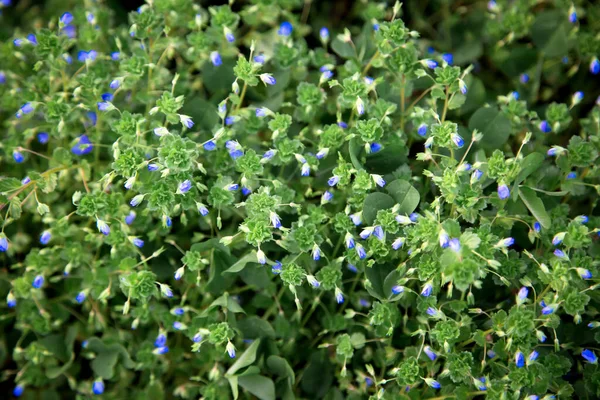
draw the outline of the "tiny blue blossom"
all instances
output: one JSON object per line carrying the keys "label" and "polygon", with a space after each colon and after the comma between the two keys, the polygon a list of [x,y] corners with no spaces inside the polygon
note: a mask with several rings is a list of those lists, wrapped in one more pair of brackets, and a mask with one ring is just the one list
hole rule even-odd
{"label": "tiny blue blossom", "polygon": [[510,190],[507,185],[503,184],[502,184],[500,185],[499,185],[497,190],[498,196],[501,200],[503,200],[507,199],[510,195]]}
{"label": "tiny blue blossom", "polygon": [[78,304],[82,304],[85,301],[86,297],[87,297],[85,292],[83,291],[82,291],[78,293],[75,299],[75,300]]}
{"label": "tiny blue blossom", "polygon": [[105,386],[103,382],[104,381],[95,381],[92,386],[92,390],[95,395],[98,395],[103,394],[104,390],[105,390]]}
{"label": "tiny blue blossom", "polygon": [[522,368],[525,364],[525,359],[524,355],[521,351],[517,351],[517,352],[515,355],[515,364],[517,367],[518,368]]}
{"label": "tiny blue blossom", "polygon": [[400,294],[404,292],[404,287],[399,285],[394,285],[392,288],[392,292],[395,296],[396,295]]}
{"label": "tiny blue blossom", "polygon": [[290,36],[293,30],[293,26],[290,22],[286,21],[281,23],[279,28],[278,33],[281,36]]}
{"label": "tiny blue blossom", "polygon": [[428,126],[427,124],[423,123],[419,125],[417,133],[421,136],[423,137],[427,134]]}
{"label": "tiny blue blossom", "polygon": [[594,57],[590,63],[589,69],[592,74],[594,75],[598,75],[600,72],[600,60],[599,62],[598,58]]}
{"label": "tiny blue blossom", "polygon": [[222,65],[222,61],[221,57],[219,53],[215,51],[214,51],[210,53],[210,59],[212,63],[214,66],[218,66]]}
{"label": "tiny blue blossom", "polygon": [[426,346],[422,349],[429,358],[432,361],[436,360],[437,356],[437,354],[429,347],[431,346]]}
{"label": "tiny blue blossom", "polygon": [[32,287],[36,289],[40,289],[43,285],[45,280],[43,276],[41,275],[37,275],[34,279],[32,283]]}
{"label": "tiny blue blossom", "polygon": [[421,292],[421,295],[425,297],[429,297],[431,295],[433,288],[431,283],[426,283],[428,284],[425,284]]}
{"label": "tiny blue blossom", "polygon": [[586,349],[584,349],[581,354],[581,355],[584,359],[590,363],[595,364],[597,364],[598,360],[597,356],[595,354],[592,350]]}
{"label": "tiny blue blossom", "polygon": [[544,120],[539,123],[539,129],[544,133],[548,133],[552,131],[552,129],[549,123],[545,120]]}
{"label": "tiny blue blossom", "polygon": [[41,235],[39,240],[40,242],[40,244],[44,245],[48,244],[51,239],[51,233],[48,231],[44,231]]}
{"label": "tiny blue blossom", "polygon": [[19,397],[23,394],[24,390],[24,386],[20,384],[16,386],[15,386],[12,393],[14,397]]}
{"label": "tiny blue blossom", "polygon": [[324,27],[322,27],[319,32],[320,39],[323,41],[327,41],[328,40],[330,35],[329,32],[328,28]]}

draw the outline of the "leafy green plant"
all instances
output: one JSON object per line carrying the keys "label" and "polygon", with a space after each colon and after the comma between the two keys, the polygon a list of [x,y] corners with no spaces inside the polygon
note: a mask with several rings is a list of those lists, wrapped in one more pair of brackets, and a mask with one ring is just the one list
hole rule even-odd
{"label": "leafy green plant", "polygon": [[189,0],[154,0],[129,13],[127,23],[99,1],[67,10],[66,1],[43,12],[31,8],[12,38],[3,41],[0,74],[2,141],[0,148],[0,294],[7,299],[2,306],[2,378],[16,397],[262,399],[325,398],[329,399],[470,398],[510,399],[594,398],[600,396],[598,296],[598,217],[600,125],[599,7],[580,1],[407,2],[406,6],[358,0],[345,27],[335,21],[335,2],[257,0],[203,8]]}

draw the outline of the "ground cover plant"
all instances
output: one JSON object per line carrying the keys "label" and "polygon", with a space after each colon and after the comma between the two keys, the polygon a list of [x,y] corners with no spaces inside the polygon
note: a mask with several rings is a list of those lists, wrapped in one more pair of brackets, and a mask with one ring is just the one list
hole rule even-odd
{"label": "ground cover plant", "polygon": [[584,0],[451,1],[445,0],[394,2],[358,1],[262,0],[198,3],[188,0],[153,0],[126,14],[117,3],[60,0],[40,3],[1,1],[3,21],[0,64],[0,297],[0,361],[3,398],[48,399],[374,399],[591,399],[600,397],[598,289],[599,264],[600,122],[600,7]]}

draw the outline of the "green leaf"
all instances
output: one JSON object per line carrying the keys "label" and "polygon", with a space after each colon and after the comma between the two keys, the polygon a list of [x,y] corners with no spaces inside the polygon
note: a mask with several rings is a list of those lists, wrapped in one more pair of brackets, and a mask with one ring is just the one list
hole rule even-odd
{"label": "green leaf", "polygon": [[513,200],[516,200],[518,193],[518,186],[530,175],[541,167],[543,162],[545,158],[543,154],[539,153],[532,153],[527,156],[521,161],[521,170],[517,176],[517,177],[512,188],[512,196]]}
{"label": "green leaf", "polygon": [[256,339],[246,350],[227,371],[227,375],[234,375],[237,371],[250,365],[256,360],[256,354],[260,344],[260,339]]}
{"label": "green leaf", "polygon": [[400,206],[399,211],[400,214],[411,214],[417,207],[420,200],[420,194],[408,181],[401,179],[396,179],[385,186],[387,191]]}
{"label": "green leaf", "polygon": [[371,285],[367,285],[367,291],[373,296],[382,301],[384,301],[389,298],[389,293],[391,293],[391,284],[390,289],[386,294],[386,279],[389,275],[394,269],[391,265],[383,264],[375,264],[373,267],[365,269],[365,274]]}
{"label": "green leaf", "polygon": [[332,41],[331,46],[332,50],[338,55],[343,58],[352,58],[355,56],[355,52],[351,45],[348,43],[342,41],[337,38],[336,38]]}
{"label": "green leaf", "polygon": [[286,378],[290,380],[291,384],[295,384],[295,375],[293,370],[285,358],[273,355],[268,357],[267,362],[267,366],[271,373],[275,374],[282,378]]}
{"label": "green leaf", "polygon": [[251,375],[249,376],[242,376],[238,377],[238,384],[261,400],[275,400],[275,385],[271,379],[261,375]]}
{"label": "green leaf", "polygon": [[521,187],[519,191],[519,195],[521,199],[533,215],[540,223],[545,229],[549,229],[551,225],[551,221],[550,217],[546,211],[544,205],[542,201],[536,194],[533,190],[527,187]]}
{"label": "green leaf", "polygon": [[228,293],[224,293],[224,294],[212,302],[207,309],[203,311],[202,316],[208,316],[211,310],[217,307],[221,307],[226,309],[234,313],[246,313],[243,309]]}
{"label": "green leaf", "polygon": [[394,199],[390,196],[384,193],[376,192],[368,195],[365,199],[363,206],[363,213],[362,211],[363,218],[368,225],[372,224],[375,219],[376,215],[379,210],[392,208],[395,204]]}
{"label": "green leaf", "polygon": [[257,251],[253,250],[251,252],[247,254],[236,262],[229,268],[226,270],[222,272],[224,273],[236,273],[242,271],[248,263],[252,262],[257,263],[256,252]]}
{"label": "green leaf", "polygon": [[21,182],[18,179],[14,178],[4,178],[0,180],[0,193],[6,193],[13,190],[17,189],[22,186]]}
{"label": "green leaf", "polygon": [[92,369],[96,375],[108,380],[114,376],[114,368],[119,360],[120,359],[123,366],[127,368],[133,368],[135,365],[131,359],[126,349],[120,344],[113,344],[107,345],[97,337],[94,337],[88,340],[87,349],[97,354],[96,358],[92,361],[91,365]]}
{"label": "green leaf", "polygon": [[238,377],[236,376],[228,376],[226,377],[230,385],[232,392],[234,400],[238,400],[237,399],[239,396],[238,381]]}
{"label": "green leaf", "polygon": [[19,197],[15,195],[15,197],[11,199],[9,207],[9,212],[12,218],[15,219],[19,219],[22,213],[22,210],[20,202],[21,201]]}
{"label": "green leaf", "polygon": [[276,334],[273,328],[270,323],[256,316],[249,316],[251,317],[238,321],[237,326],[239,330],[243,333],[243,337],[249,339],[256,339],[265,337],[268,338],[275,338]]}
{"label": "green leaf", "polygon": [[506,142],[511,132],[511,124],[507,117],[506,117],[494,107],[482,107],[473,114],[469,121],[468,127],[472,131],[476,129],[483,134],[483,138],[479,143],[483,148],[494,149],[501,148]]}
{"label": "green leaf", "polygon": [[531,35],[533,43],[544,53],[546,57],[559,57],[568,53],[569,47],[568,37],[569,38],[566,24],[567,20],[564,15],[564,13],[556,10],[544,12],[538,13],[536,19],[531,28]]}
{"label": "green leaf", "polygon": [[358,170],[363,170],[364,168],[359,159],[358,158],[358,154],[360,153],[361,149],[356,138],[352,138],[349,142],[349,152],[352,164]]}

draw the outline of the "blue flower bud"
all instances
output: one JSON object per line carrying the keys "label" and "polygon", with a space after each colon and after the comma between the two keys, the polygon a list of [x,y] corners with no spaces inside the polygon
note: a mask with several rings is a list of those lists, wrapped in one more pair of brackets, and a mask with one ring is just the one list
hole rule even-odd
{"label": "blue flower bud", "polygon": [[29,34],[27,35],[27,39],[32,45],[36,46],[38,44],[37,39],[35,34]]}
{"label": "blue flower bud", "polygon": [[427,133],[428,125],[424,123],[423,123],[419,125],[417,133],[421,136],[424,137]]}
{"label": "blue flower bud", "polygon": [[214,51],[210,53],[210,59],[212,63],[214,66],[218,66],[222,65],[222,61],[221,57],[219,53],[215,51]]}
{"label": "blue flower bud", "polygon": [[177,269],[174,275],[174,279],[176,280],[180,280],[184,274],[185,271],[185,267],[181,267]]}
{"label": "blue flower bud", "polygon": [[198,343],[202,341],[203,337],[201,333],[196,333],[193,338],[194,339],[192,339],[194,343]]}
{"label": "blue flower bud", "polygon": [[26,176],[21,182],[22,185],[25,185],[31,182],[31,181],[30,177]]}
{"label": "blue flower bud", "polygon": [[348,127],[347,123],[343,122],[344,121],[341,121],[337,122],[337,125],[343,129],[349,128]]}
{"label": "blue flower bud", "polygon": [[94,394],[99,395],[103,393],[105,389],[105,385],[104,385],[103,381],[99,380],[97,381],[95,381],[92,386],[92,390]]}
{"label": "blue flower bud", "polygon": [[522,73],[519,79],[522,84],[525,84],[529,82],[530,78],[528,74],[526,73]]}
{"label": "blue flower bud", "polygon": [[569,21],[569,22],[573,24],[577,22],[577,16],[576,12],[572,7],[568,17]]}
{"label": "blue flower bud", "polygon": [[44,245],[48,244],[51,239],[51,234],[49,231],[45,231],[41,234],[39,242],[43,245]]}
{"label": "blue flower bud", "polygon": [[566,179],[575,179],[577,176],[578,175],[574,172],[569,172],[571,173],[567,174]]}
{"label": "blue flower bud", "polygon": [[326,81],[332,78],[334,74],[333,73],[333,72],[329,70],[326,70],[322,72],[321,79],[322,81]]}
{"label": "blue flower bud", "polygon": [[17,303],[16,297],[14,296],[12,292],[9,292],[9,293],[7,297],[7,304],[8,308],[12,308],[16,307]]}
{"label": "blue flower bud", "polygon": [[529,355],[528,358],[528,362],[531,362],[535,361],[539,357],[539,353],[537,351],[533,350]]}
{"label": "blue flower bud", "polygon": [[178,188],[179,192],[184,193],[188,192],[191,189],[192,185],[191,181],[189,179],[180,183]]}
{"label": "blue flower bud", "polygon": [[14,397],[19,397],[23,394],[24,390],[24,386],[20,384],[16,386],[15,386],[12,393]]}
{"label": "blue flower bud", "polygon": [[268,114],[267,113],[265,108],[257,108],[255,112],[257,118],[258,117],[264,117]]}
{"label": "blue flower bud", "polygon": [[169,347],[167,346],[160,346],[162,347],[158,347],[153,350],[153,353],[157,355],[161,355],[165,354],[169,352]]}
{"label": "blue flower bud", "polygon": [[500,199],[503,200],[507,199],[510,195],[510,191],[507,185],[503,184],[498,186],[497,192]]}
{"label": "blue flower bud", "polygon": [[350,214],[350,219],[351,219],[355,226],[357,226],[361,225],[362,221],[362,217],[361,213]]}
{"label": "blue flower bud", "polygon": [[80,136],[77,140],[76,144],[72,147],[71,151],[73,154],[81,156],[82,155],[88,154],[93,151],[93,146],[86,134]]}
{"label": "blue flower bud", "polygon": [[355,273],[359,272],[358,271],[358,270],[355,265],[348,263],[347,265],[347,269],[352,272]]}
{"label": "blue flower bud", "polygon": [[353,237],[350,233],[346,233],[345,241],[347,249],[351,249],[355,247],[355,241]]}
{"label": "blue flower bud", "polygon": [[404,288],[403,286],[398,285],[394,285],[392,288],[392,292],[395,296],[396,295],[403,293],[405,289]]}
{"label": "blue flower bud", "polygon": [[513,91],[512,93],[511,91],[511,96],[516,100],[518,100],[520,96],[520,95],[517,91]]}
{"label": "blue flower bud", "polygon": [[272,75],[265,73],[259,75],[260,79],[267,85],[274,85],[276,84],[276,80]]}
{"label": "blue flower bud", "polygon": [[366,256],[366,252],[364,248],[360,243],[356,243],[355,250],[360,259],[364,259]]}
{"label": "blue flower bud", "polygon": [[592,277],[592,272],[587,269],[581,268],[577,268],[577,271],[581,278],[584,279],[591,279]]}
{"label": "blue flower bud", "polygon": [[38,141],[40,144],[44,144],[48,143],[49,139],[49,134],[46,132],[39,132],[37,136]]}
{"label": "blue flower bud", "polygon": [[373,24],[373,29],[374,31],[378,31],[380,27],[381,26],[377,23]]}
{"label": "blue flower bud", "polygon": [[336,186],[340,179],[338,176],[331,176],[333,177],[329,178],[328,183],[329,186]]}
{"label": "blue flower bud", "polygon": [[280,261],[276,261],[274,265],[272,267],[272,272],[273,274],[277,274],[281,273],[282,268],[282,264]]}
{"label": "blue flower bud", "polygon": [[110,228],[108,224],[102,220],[98,219],[96,225],[97,223],[97,228],[102,234],[106,235],[106,236],[110,234]]}
{"label": "blue flower bud", "polygon": [[376,225],[373,232],[375,237],[380,240],[384,240],[385,239],[385,235],[384,231],[382,227],[378,225],[377,227]]}
{"label": "blue flower bud", "polygon": [[131,225],[134,221],[136,216],[136,214],[134,211],[130,211],[130,213],[125,217],[125,221],[127,225]]}
{"label": "blue flower bud", "polygon": [[265,60],[265,56],[262,54],[260,54],[253,57],[254,62],[258,63],[259,64],[264,64]]}
{"label": "blue flower bud", "polygon": [[492,350],[491,349],[487,351],[487,355],[490,359],[495,357],[496,355],[496,353]]}
{"label": "blue flower bud", "polygon": [[95,61],[98,53],[95,50],[85,51],[82,51],[84,50],[78,52],[78,62]]}
{"label": "blue flower bud", "polygon": [[439,241],[440,247],[445,248],[449,246],[449,240],[450,240],[448,235],[443,229],[439,234]]}
{"label": "blue flower bud", "polygon": [[384,187],[386,184],[386,182],[381,175],[376,174],[372,174],[371,176],[375,183],[380,187]]}
{"label": "blue flower bud", "polygon": [[584,349],[581,354],[581,355],[584,359],[590,363],[595,364],[598,362],[598,359],[594,352],[592,350]]}
{"label": "blue flower bud", "polygon": [[477,181],[483,176],[483,172],[481,170],[477,169],[475,170],[474,170],[472,174],[472,178],[470,179]]}
{"label": "blue flower bud", "polygon": [[312,251],[312,256],[313,260],[317,261],[320,259],[321,255],[321,250],[319,246],[315,243],[313,246]]}
{"label": "blue flower bud", "polygon": [[536,337],[538,338],[539,342],[543,343],[545,342],[547,338],[545,334],[541,331],[540,330],[536,330]]}
{"label": "blue flower bud", "polygon": [[173,310],[173,312],[174,314],[180,316],[184,314],[185,312],[184,308],[180,307],[178,307]]}
{"label": "blue flower bud", "polygon": [[395,250],[397,250],[402,247],[405,241],[406,240],[402,237],[400,237],[396,239],[395,240],[392,244],[392,248]]}
{"label": "blue flower bud", "polygon": [[34,279],[32,283],[32,287],[36,289],[40,289],[43,285],[45,280],[43,276],[41,275],[37,275]]}
{"label": "blue flower bud", "polygon": [[451,139],[455,145],[459,148],[462,148],[464,145],[464,141],[462,137],[456,133],[454,133],[451,135]]}
{"label": "blue flower bud", "polygon": [[565,253],[561,250],[559,249],[555,249],[554,251],[554,255],[559,258],[565,258],[567,257]]}
{"label": "blue flower bud", "polygon": [[85,300],[87,296],[85,292],[83,291],[82,291],[78,293],[75,299],[75,300],[78,304],[82,304]]}
{"label": "blue flower bud", "polygon": [[458,238],[454,238],[449,240],[449,246],[451,250],[457,253],[460,252],[461,248],[460,241]]}
{"label": "blue flower bud", "polygon": [[203,204],[199,203],[197,203],[197,208],[199,213],[203,216],[204,216],[208,215],[209,211],[207,207]]}
{"label": "blue flower bud", "polygon": [[375,142],[370,144],[370,153],[374,154],[375,153],[379,152],[382,148],[382,145],[379,143]]}
{"label": "blue flower bud", "polygon": [[435,69],[438,65],[439,64],[435,61],[430,59],[426,59],[421,61],[421,64],[426,67],[431,69]]}
{"label": "blue flower bud", "polygon": [[515,364],[517,367],[518,368],[522,368],[525,364],[525,359],[523,354],[521,351],[517,351],[517,352],[515,355]]}
{"label": "blue flower bud", "polygon": [[281,222],[279,217],[277,213],[273,212],[271,212],[270,215],[270,220],[273,227],[277,229],[281,228]]}
{"label": "blue flower bud", "polygon": [[336,301],[338,304],[342,304],[344,301],[344,296],[340,289],[336,287],[335,291],[335,295]]}
{"label": "blue flower bud", "polygon": [[453,54],[449,53],[443,53],[441,57],[447,64],[452,65],[453,63]]}
{"label": "blue flower bud", "polygon": [[423,288],[421,292],[421,295],[424,297],[428,297],[431,295],[433,288],[431,283],[426,283]]}
{"label": "blue flower bud", "polygon": [[286,36],[284,37],[290,36],[293,30],[293,26],[290,22],[286,21],[285,21],[281,23],[279,28],[278,33],[281,36]]}
{"label": "blue flower bud", "polygon": [[552,131],[552,129],[550,125],[546,120],[542,120],[539,124],[539,129],[544,133],[548,133]]}
{"label": "blue flower bud", "polygon": [[181,330],[185,329],[184,325],[180,322],[179,321],[175,321],[173,324],[173,328],[177,330]]}
{"label": "blue flower bud", "polygon": [[329,32],[328,28],[324,27],[322,27],[319,32],[320,39],[323,41],[327,41],[329,38]]}
{"label": "blue flower bud", "polygon": [[437,354],[429,347],[431,346],[426,346],[422,349],[429,358],[432,361],[436,360],[437,356]]}
{"label": "blue flower bud", "polygon": [[541,311],[543,315],[547,315],[551,314],[555,312],[556,308],[554,305],[548,305],[544,307],[543,307]]}
{"label": "blue flower bud", "polygon": [[120,58],[120,53],[118,52],[112,52],[110,55],[112,60],[114,61],[118,61]]}
{"label": "blue flower bud", "polygon": [[600,73],[600,60],[599,62],[598,58],[594,57],[590,63],[590,65],[589,69],[592,74],[596,75]]}
{"label": "blue flower bud", "polygon": [[523,300],[527,298],[528,296],[529,291],[527,287],[523,286],[519,291],[517,297],[518,295],[518,299]]}
{"label": "blue flower bud", "polygon": [[133,240],[132,238],[132,242],[136,247],[141,248],[144,246],[144,242],[143,240],[138,238],[134,238]]}
{"label": "blue flower bud", "polygon": [[325,192],[322,196],[322,202],[326,203],[332,200],[334,196],[332,195],[334,194],[329,191],[325,191]]}
{"label": "blue flower bud", "polygon": [[436,390],[441,388],[441,384],[437,381],[433,379],[429,378],[426,378],[425,380],[426,382],[431,388],[436,389]]}

